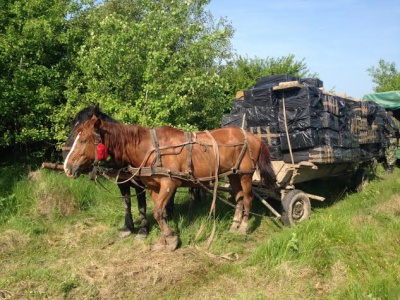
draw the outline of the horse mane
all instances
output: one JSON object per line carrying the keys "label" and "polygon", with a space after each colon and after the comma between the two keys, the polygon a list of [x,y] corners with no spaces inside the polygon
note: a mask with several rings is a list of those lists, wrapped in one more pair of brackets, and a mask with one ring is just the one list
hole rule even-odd
{"label": "horse mane", "polygon": [[104,121],[112,123],[118,123],[120,122],[106,114],[99,109],[98,106],[89,106],[79,111],[71,122],[71,126],[72,128],[77,124],[82,124],[86,121],[91,119],[93,115],[96,115],[96,117]]}
{"label": "horse mane", "polygon": [[119,146],[122,145],[131,144],[138,145],[143,138],[144,134],[148,132],[149,128],[137,125],[125,125],[120,123],[116,123],[104,121],[102,124],[100,131],[100,133],[108,145],[108,149],[112,149],[113,157],[117,164],[122,165],[123,163],[122,159],[124,147]]}

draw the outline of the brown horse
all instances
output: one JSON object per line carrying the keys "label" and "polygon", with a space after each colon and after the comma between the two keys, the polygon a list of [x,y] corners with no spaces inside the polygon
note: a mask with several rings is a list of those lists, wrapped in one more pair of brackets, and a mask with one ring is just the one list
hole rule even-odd
{"label": "brown horse", "polygon": [[165,248],[172,251],[178,247],[179,240],[176,234],[168,225],[165,215],[165,207],[169,199],[178,187],[185,186],[193,186],[200,183],[206,184],[220,177],[228,177],[236,203],[236,211],[231,229],[246,233],[248,226],[248,220],[253,197],[252,192],[252,176],[257,167],[265,187],[272,189],[276,187],[276,179],[271,163],[268,148],[258,137],[237,127],[228,127],[190,134],[172,127],[163,126],[152,129],[140,126],[116,124],[103,121],[94,116],[82,125],[64,165],[66,176],[75,178],[96,159],[96,143],[102,142],[119,165],[129,166],[132,173],[139,178],[146,185],[154,202],[153,216],[161,228],[161,236],[158,242],[154,245],[153,249]]}

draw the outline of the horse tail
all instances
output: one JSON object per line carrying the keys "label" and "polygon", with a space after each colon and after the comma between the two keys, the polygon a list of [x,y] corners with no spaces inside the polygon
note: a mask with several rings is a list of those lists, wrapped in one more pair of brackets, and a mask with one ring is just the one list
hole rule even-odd
{"label": "horse tail", "polygon": [[268,148],[266,144],[262,141],[261,140],[259,156],[257,163],[260,173],[261,179],[266,187],[269,189],[273,189],[276,188],[276,175],[274,171],[272,166],[270,153]]}

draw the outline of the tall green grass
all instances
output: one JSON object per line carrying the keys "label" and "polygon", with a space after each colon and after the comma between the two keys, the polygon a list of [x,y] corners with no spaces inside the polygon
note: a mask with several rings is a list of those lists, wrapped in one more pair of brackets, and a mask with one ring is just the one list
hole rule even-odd
{"label": "tall green grass", "polygon": [[311,268],[323,279],[329,282],[335,274],[337,265],[343,265],[342,276],[346,277],[346,282],[336,291],[331,292],[332,299],[336,297],[356,299],[397,299],[400,294],[399,261],[400,239],[398,235],[400,223],[399,215],[400,209],[397,202],[397,212],[392,210],[391,206],[387,204],[396,195],[400,197],[400,186],[398,182],[399,170],[392,176],[378,179],[370,183],[362,193],[351,194],[327,208],[314,210],[311,219],[293,228],[286,228],[279,234],[260,244],[254,253],[247,261],[245,265],[261,268],[267,272],[272,272],[279,276],[276,270],[284,263],[289,263],[296,268]]}

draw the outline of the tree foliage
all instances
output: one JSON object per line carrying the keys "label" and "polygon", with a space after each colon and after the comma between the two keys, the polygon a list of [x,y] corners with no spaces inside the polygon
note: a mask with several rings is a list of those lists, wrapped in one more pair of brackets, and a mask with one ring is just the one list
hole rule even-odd
{"label": "tree foliage", "polygon": [[389,91],[400,90],[400,74],[397,70],[394,62],[387,62],[381,59],[379,62],[377,67],[373,66],[367,69],[367,70],[372,78],[372,81],[377,85],[373,88],[375,92],[384,92]]}
{"label": "tree foliage", "polygon": [[269,57],[265,58],[257,58],[259,57],[251,58],[238,56],[228,64],[224,71],[224,76],[229,84],[229,87],[227,92],[229,97],[233,97],[237,91],[246,89],[254,85],[257,79],[263,76],[281,74],[285,74],[302,77],[313,77],[316,75],[310,73],[304,60],[296,60],[295,55],[292,54],[276,58]]}
{"label": "tree foliage", "polygon": [[[174,1],[168,0],[151,1],[147,0],[110,0],[91,11],[89,34],[78,54],[77,67],[67,81],[67,112],[72,113],[93,102],[99,102],[103,109],[122,121],[150,126],[163,124],[186,127],[190,124],[202,129],[219,124],[218,116],[222,115],[221,102],[225,100],[226,81],[217,73],[220,62],[231,58],[230,39],[233,32],[231,27],[225,20],[215,21],[205,8],[209,1],[199,0]],[[61,113],[60,119],[68,117]]]}
{"label": "tree foliage", "polygon": [[0,75],[0,147],[28,144],[50,140],[52,135],[50,115],[54,114],[55,109],[63,103],[63,95],[64,83],[70,68],[70,61],[67,56],[72,45],[68,39],[67,33],[68,27],[67,15],[79,9],[76,3],[66,0],[37,0],[11,1],[1,0],[0,31],[0,67],[2,71]]}

